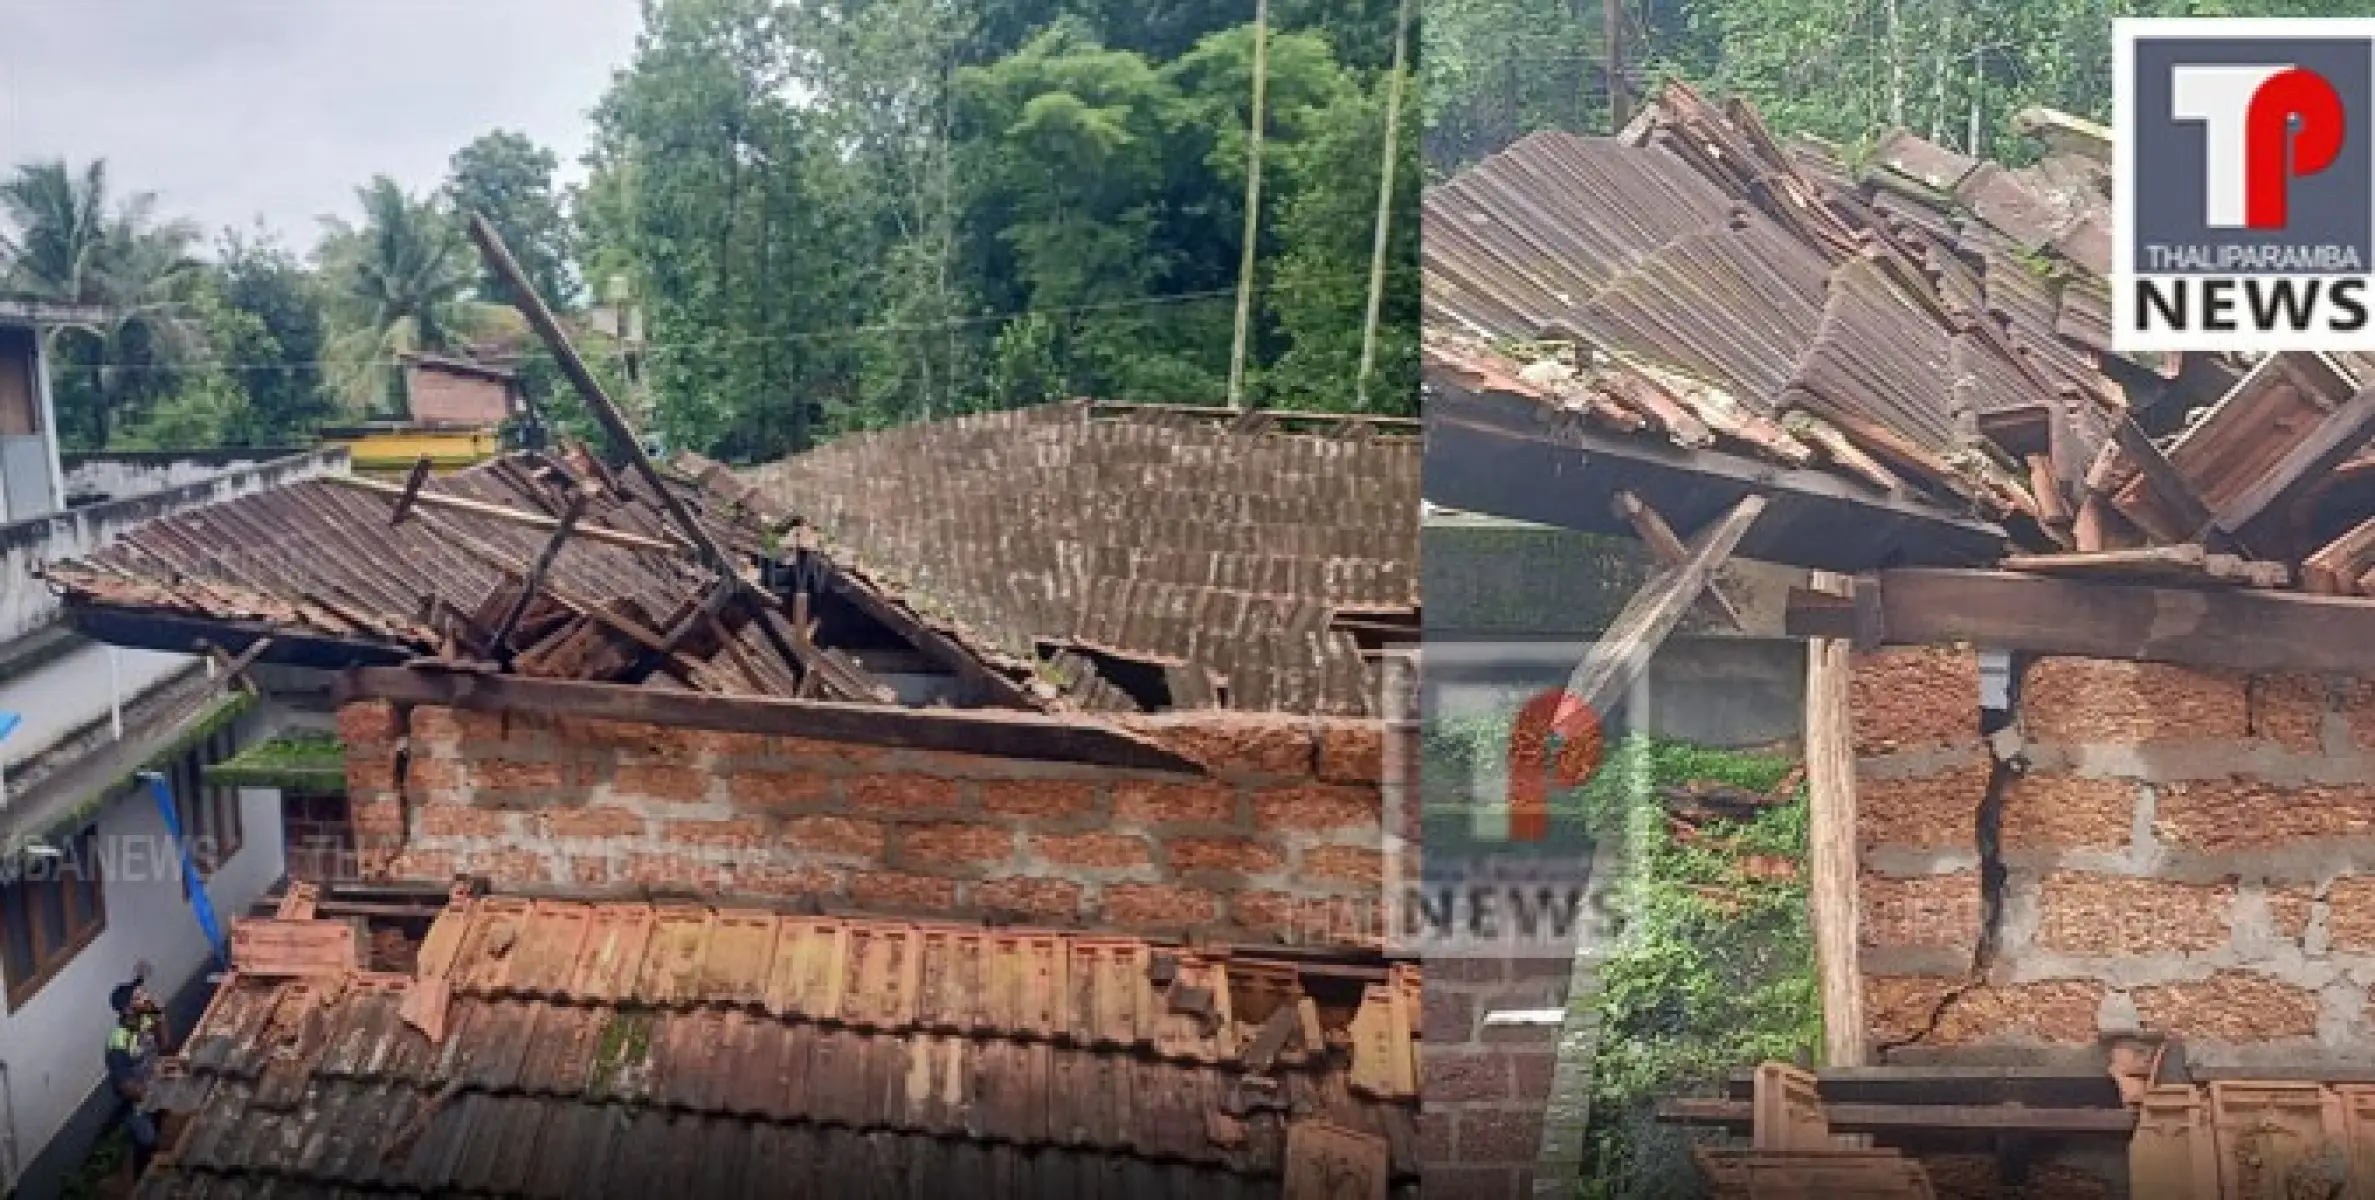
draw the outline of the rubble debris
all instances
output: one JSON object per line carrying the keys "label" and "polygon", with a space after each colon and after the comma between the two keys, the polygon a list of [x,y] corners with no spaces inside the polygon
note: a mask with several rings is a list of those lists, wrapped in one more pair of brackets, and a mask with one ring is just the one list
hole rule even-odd
{"label": "rubble debris", "polygon": [[1857,166],[1810,142],[1777,143],[1743,103],[1716,107],[1679,82],[1666,84],[1624,140],[1536,132],[1427,193],[1425,356],[1430,385],[1451,393],[1531,400],[1542,418],[1707,454],[1828,472],[1875,498],[1998,522],[2004,538],[1997,564],[2014,572],[2207,588],[2302,589],[2334,595],[2375,595],[2375,490],[2359,484],[2375,421],[2375,357],[2350,354],[2123,356],[2108,347],[2108,235],[2113,203],[2097,137],[2042,109],[2025,126],[2045,149],[2031,167],[1979,162],[1895,129]]}

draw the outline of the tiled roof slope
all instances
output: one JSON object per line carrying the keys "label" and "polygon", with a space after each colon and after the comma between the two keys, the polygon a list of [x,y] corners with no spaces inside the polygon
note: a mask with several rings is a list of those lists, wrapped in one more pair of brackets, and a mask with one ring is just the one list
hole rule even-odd
{"label": "tiled roof slope", "polygon": [[1378,432],[1307,434],[1142,414],[1110,415],[1076,402],[861,434],[746,474],[748,481],[784,511],[815,526],[838,567],[870,579],[977,645],[1028,658],[1041,642],[1110,652],[1225,680],[1227,706],[1241,709],[1346,714],[1368,713],[1373,689],[1354,640],[1328,627],[1339,608],[1416,608],[1420,453],[1417,439]]}
{"label": "tiled roof slope", "polygon": [[1538,132],[1429,192],[1425,258],[1431,369],[1467,377],[1509,343],[1574,343],[1564,367],[1537,367],[1529,380],[1610,427],[1795,465],[1816,465],[1888,490],[1908,489],[1994,517],[2036,510],[2018,455],[2049,452],[2061,479],[2076,481],[2110,432],[2103,404],[2115,394],[2098,367],[2109,319],[2099,259],[2107,255],[2107,171],[2066,152],[2019,171],[1954,155],[1900,130],[1883,139],[1865,167],[1852,171],[1820,147],[1777,143],[1742,104],[1718,108],[1672,84],[1625,139]]}
{"label": "tiled roof slope", "polygon": [[[224,502],[147,523],[81,561],[50,565],[43,573],[77,617],[172,618],[196,626],[265,634],[313,648],[308,665],[332,667],[401,662],[446,651],[452,635],[468,656],[491,652],[471,641],[498,627],[522,578],[550,538],[548,530],[448,506],[416,502],[401,522],[394,521],[397,496],[318,479]],[[572,448],[552,454],[511,454],[423,484],[422,492],[557,519],[578,483],[592,484],[601,492],[550,564],[544,597],[522,614],[513,637],[519,674],[608,679],[634,665],[642,648],[617,631],[628,626],[661,636],[692,617],[720,581],[690,557],[657,501],[635,481],[612,476]],[[798,685],[747,610],[737,605],[720,612],[730,645],[709,628],[675,643],[684,685],[700,691],[791,694]],[[762,536],[755,526],[687,489],[681,494],[711,536],[730,551],[757,552]],[[120,623],[102,636],[162,638],[156,649],[185,649],[185,625],[126,633]],[[597,528],[635,536],[651,549],[600,541],[585,532]],[[755,688],[744,663],[765,674]]]}
{"label": "tiled roof slope", "polygon": [[1299,970],[1289,960],[1160,949],[1139,941],[714,909],[487,897],[455,901],[421,944],[417,976],[320,971],[317,963],[239,961],[157,1092],[191,1117],[140,1191],[141,1197],[378,1193],[548,1197],[939,1195],[1321,1197],[1286,1181],[1329,1163],[1369,1173],[1374,1185],[1337,1196],[1415,1195],[1416,968]]}

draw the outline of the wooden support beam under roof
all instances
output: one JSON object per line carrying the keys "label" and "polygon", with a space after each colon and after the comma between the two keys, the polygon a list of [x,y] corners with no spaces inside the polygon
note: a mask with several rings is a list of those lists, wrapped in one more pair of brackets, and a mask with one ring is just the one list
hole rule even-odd
{"label": "wooden support beam under roof", "polygon": [[[1834,1133],[1904,1135],[1929,1132],[1984,1132],[2006,1134],[2124,1137],[2134,1132],[2136,1113],[2126,1108],[2038,1108],[2015,1104],[1992,1105],[1842,1104],[1825,1104],[1822,1111]],[[1715,1126],[1744,1131],[1754,1123],[1754,1101],[1747,1100],[1685,1098],[1660,1101],[1656,1117],[1663,1123]]]}
{"label": "wooden support beam under roof", "polygon": [[[2055,578],[2003,571],[1910,568],[1884,571],[1857,580],[1857,599],[1878,609],[1870,640],[1903,646],[1962,641],[2005,651],[2156,662],[2257,672],[2375,673],[2375,598],[2324,596],[2261,589],[2193,588]],[[1790,598],[1784,629],[1795,637],[1856,637],[1855,607],[1798,590]]]}
{"label": "wooden support beam under roof", "polygon": [[1703,593],[1715,569],[1725,561],[1767,506],[1764,497],[1748,496],[1737,502],[1730,512],[1697,533],[1686,548],[1686,558],[1646,582],[1625,605],[1574,670],[1564,690],[1571,701],[1580,703],[1595,720],[1604,719],[1622,700],[1658,648]]}
{"label": "wooden support beam under roof", "polygon": [[405,704],[432,704],[476,711],[565,712],[580,717],[1050,762],[1068,762],[1185,774],[1202,774],[1199,766],[1150,739],[1095,721],[1025,712],[927,709],[767,697],[726,696],[624,685],[443,672],[420,668],[364,668],[346,672],[338,686],[339,700],[383,699]]}
{"label": "wooden support beam under roof", "polygon": [[[1689,559],[1689,553],[1682,541],[1659,513],[1628,491],[1618,491],[1614,501],[1617,513],[1628,522],[1663,568],[1679,567]],[[1709,615],[1737,630],[1745,628],[1744,619],[1736,606],[1717,583],[1709,581],[1698,598],[1697,605]]]}
{"label": "wooden support beam under roof", "polygon": [[1792,468],[1717,450],[1689,450],[1641,437],[1603,433],[1577,420],[1561,421],[1530,397],[1470,392],[1449,379],[1430,379],[1424,418],[1427,428],[1422,481],[1426,501],[1441,507],[1605,535],[1635,537],[1637,531],[1613,508],[1616,492],[1630,492],[1676,527],[1703,527],[1748,495],[1766,496],[1770,505],[1735,550],[1737,557],[1850,574],[1898,565],[1975,566],[1994,562],[2008,546],[2001,527],[1932,503],[1882,494],[1825,471]]}

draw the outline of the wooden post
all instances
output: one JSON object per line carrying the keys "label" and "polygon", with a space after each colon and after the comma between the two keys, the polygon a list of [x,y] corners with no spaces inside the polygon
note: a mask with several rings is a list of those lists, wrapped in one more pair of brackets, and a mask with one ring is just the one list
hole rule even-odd
{"label": "wooden post", "polygon": [[[1866,1065],[1866,1021],[1858,960],[1859,926],[1855,758],[1849,701],[1850,643],[1840,639],[1810,638],[1804,734],[1810,829],[1810,917],[1813,927],[1823,1019],[1825,1065],[1852,1068]],[[1848,576],[1815,571],[1810,588],[1845,596],[1852,586]]]}
{"label": "wooden post", "polygon": [[[517,308],[553,354],[557,365],[585,400],[587,407],[701,561],[735,591],[750,595],[764,616],[775,613],[775,601],[746,577],[660,474],[637,433],[603,389],[489,222],[479,213],[470,214],[469,231],[488,265],[511,290]],[[794,648],[783,640],[774,621],[766,620],[762,630],[786,663],[801,664]]]}

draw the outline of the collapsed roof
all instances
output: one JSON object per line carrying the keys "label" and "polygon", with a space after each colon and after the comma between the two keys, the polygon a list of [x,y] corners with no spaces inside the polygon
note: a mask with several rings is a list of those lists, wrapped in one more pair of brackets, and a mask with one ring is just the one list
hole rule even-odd
{"label": "collapsed roof", "polygon": [[1129,684],[1179,705],[1360,714],[1374,693],[1356,635],[1334,626],[1339,618],[1368,618],[1416,633],[1420,447],[1393,422],[1331,417],[1332,430],[1287,434],[1270,413],[1222,424],[1156,408],[1098,410],[1076,404],[1019,410],[851,436],[749,474],[765,498],[819,531],[830,558],[959,629],[971,644],[1022,660],[1053,654],[1074,697],[1091,708],[1137,707],[1114,686],[1080,686],[1078,669],[1095,665],[1107,684]]}
{"label": "collapsed roof", "polygon": [[[115,644],[188,651],[200,644],[311,667],[400,666],[624,683],[721,695],[1118,711],[1211,707],[1362,715],[1373,693],[1358,637],[1335,623],[1367,617],[1415,626],[1417,440],[1370,422],[1319,434],[1074,403],[854,437],[761,471],[759,493],[707,462],[688,459],[660,494],[575,449],[515,454],[438,479],[419,471],[404,485],[351,478],[316,480],[154,521],[84,559],[45,570],[79,627]],[[668,513],[684,508],[740,578],[712,570]]]}
{"label": "collapsed roof", "polygon": [[138,1192],[146,1198],[340,1193],[544,1197],[876,1194],[890,1180],[900,1195],[1228,1196],[1374,1200],[1416,1194],[1418,970],[1408,965],[1321,963],[1252,948],[1205,952],[1138,941],[727,909],[457,896],[431,926],[411,974],[361,970],[352,925],[285,904],[281,917],[240,923],[232,972],[151,1092],[165,1110],[191,1114]]}
{"label": "collapsed roof", "polygon": [[1616,139],[1539,132],[1429,192],[1425,241],[1428,413],[1444,444],[1429,448],[1428,495],[1458,507],[1503,511],[1530,503],[1461,460],[1468,442],[1561,464],[1552,448],[1596,450],[1601,470],[1558,500],[1560,523],[1627,531],[1607,510],[1614,489],[1645,495],[1678,527],[1700,526],[1742,495],[1769,492],[1789,502],[1746,536],[1740,554],[1829,570],[1996,564],[2036,573],[2140,575],[2208,585],[2375,593],[2375,459],[2361,454],[2375,428],[2375,362],[2353,355],[2283,354],[2251,365],[2216,355],[2120,356],[2109,349],[2110,141],[2097,126],[2039,109],[2021,115],[2040,153],[2026,168],[1975,160],[1896,129],[1855,164],[1823,144],[1776,141],[1743,103],[1715,106],[1673,83]]}

